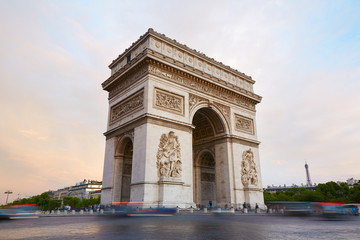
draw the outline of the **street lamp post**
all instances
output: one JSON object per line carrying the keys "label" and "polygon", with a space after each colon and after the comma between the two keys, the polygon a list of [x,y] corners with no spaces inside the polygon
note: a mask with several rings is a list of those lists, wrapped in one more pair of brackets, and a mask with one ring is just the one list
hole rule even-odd
{"label": "street lamp post", "polygon": [[6,202],[6,206],[7,205],[9,193],[10,194],[14,193],[9,190],[7,190],[7,191],[3,193],[7,194]]}

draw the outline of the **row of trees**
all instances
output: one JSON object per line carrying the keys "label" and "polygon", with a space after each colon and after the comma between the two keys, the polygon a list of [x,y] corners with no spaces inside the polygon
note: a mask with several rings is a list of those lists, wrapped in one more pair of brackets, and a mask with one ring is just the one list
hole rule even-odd
{"label": "row of trees", "polygon": [[360,184],[356,184],[350,188],[347,184],[343,183],[338,184],[334,182],[329,182],[324,184],[320,184],[313,190],[308,190],[304,188],[292,188],[285,191],[278,191],[275,193],[270,193],[265,190],[264,193],[264,199],[265,203],[272,201],[297,201],[320,202],[335,202],[356,203],[360,203]]}
{"label": "row of trees", "polygon": [[58,209],[63,207],[64,206],[68,205],[77,208],[85,207],[86,208],[92,205],[96,205],[100,204],[100,196],[96,198],[90,197],[90,199],[80,199],[76,197],[64,197],[63,201],[61,200],[51,200],[49,194],[46,192],[42,193],[42,194],[30,197],[31,198],[24,198],[20,200],[16,200],[13,202],[6,205],[10,206],[22,204],[36,204],[42,211]]}

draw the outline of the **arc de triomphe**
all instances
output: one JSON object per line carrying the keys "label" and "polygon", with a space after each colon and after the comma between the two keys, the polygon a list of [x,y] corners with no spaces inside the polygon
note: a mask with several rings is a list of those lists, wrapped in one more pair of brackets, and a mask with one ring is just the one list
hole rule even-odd
{"label": "arc de triomphe", "polygon": [[255,105],[261,101],[261,97],[253,92],[254,79],[209,57],[150,29],[109,65],[112,74],[102,85],[103,89],[109,92],[109,102],[108,125],[106,133],[106,148],[103,173],[102,204],[132,201],[149,203],[154,206],[187,207],[198,205],[206,205],[211,201],[214,206],[233,206],[237,208],[244,203],[263,205],[263,197],[259,157],[259,142],[257,138],[255,115]]}

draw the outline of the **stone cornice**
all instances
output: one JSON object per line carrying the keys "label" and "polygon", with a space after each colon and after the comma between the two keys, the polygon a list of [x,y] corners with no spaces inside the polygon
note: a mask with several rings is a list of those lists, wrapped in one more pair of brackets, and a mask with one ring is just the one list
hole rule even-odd
{"label": "stone cornice", "polygon": [[237,70],[232,68],[229,66],[217,61],[214,59],[207,56],[203,53],[198,51],[178,42],[177,41],[157,32],[150,28],[145,34],[144,34],[128,48],[114,60],[112,62],[109,66],[109,68],[113,68],[134,49],[139,45],[146,41],[147,38],[152,37],[165,42],[168,44],[178,48],[186,52],[191,55],[195,56],[200,59],[206,62],[216,66],[219,68],[236,75],[249,82],[252,84],[256,82],[249,76]]}
{"label": "stone cornice", "polygon": [[[138,55],[127,64],[121,69],[106,80],[102,85],[104,90],[110,91],[116,83],[114,82],[118,82],[120,78],[125,79],[137,69],[141,68],[146,63],[156,65],[168,71],[178,74],[180,79],[184,77],[192,80],[204,84],[210,88],[218,89],[216,91],[222,94],[228,94],[231,98],[236,95],[245,100],[249,100],[254,105],[261,101],[262,97],[244,89],[226,82],[222,80],[209,75],[196,69],[190,68],[184,68],[184,64],[149,49],[146,49]],[[240,104],[241,106],[249,109],[250,110],[255,111],[255,108]],[[141,75],[151,71],[145,71],[138,73]],[[166,61],[166,64],[161,62]],[[227,97],[224,97],[225,101]],[[171,65],[175,67],[171,67]]]}
{"label": "stone cornice", "polygon": [[252,93],[252,96],[249,96],[243,93],[235,91],[226,87],[218,85],[202,78],[196,77],[192,75],[178,69],[151,59],[147,61],[150,63],[149,70],[149,74],[168,80],[172,82],[208,95],[211,96],[222,99],[222,100],[247,109],[255,112],[255,105],[261,101],[261,97],[257,95]]}
{"label": "stone cornice", "polygon": [[[192,124],[188,124],[188,123],[171,119],[154,115],[152,114],[146,113],[148,114],[143,114],[117,127],[111,129],[104,133],[104,134],[107,138],[112,137],[114,137],[123,133],[124,132],[129,131],[129,130],[146,123],[158,124],[159,125],[164,126],[164,124],[171,124],[173,128],[178,129],[180,129],[190,131],[194,128]],[[120,134],[119,130],[123,130]]]}
{"label": "stone cornice", "polygon": [[118,78],[123,77],[124,74],[129,72],[130,69],[134,70],[137,68],[141,67],[143,62],[142,61],[147,55],[150,50],[146,50],[142,52],[122,68],[118,71],[112,75],[106,80],[102,83],[102,85],[103,89],[108,91],[110,85],[112,85]]}
{"label": "stone cornice", "polygon": [[228,141],[236,142],[240,142],[244,143],[253,144],[257,146],[260,145],[261,142],[257,140],[241,137],[233,135],[223,134],[218,136],[217,136],[210,139],[201,140],[194,143],[194,145],[199,146],[203,145],[204,144],[212,143],[221,141],[221,140],[225,142]]}
{"label": "stone cornice", "polygon": [[158,62],[165,61],[169,64],[173,65],[178,68],[179,68],[180,71],[183,71],[183,73],[188,72],[193,75],[195,76],[199,76],[199,78],[205,78],[205,80],[221,86],[232,91],[236,91],[237,93],[241,93],[246,95],[259,103],[260,102],[261,102],[262,97],[252,92],[234,85],[218,78],[210,75],[204,72],[191,67],[188,67],[184,64],[174,59],[167,57],[164,55],[160,53],[149,50],[148,55],[152,58],[158,61]]}

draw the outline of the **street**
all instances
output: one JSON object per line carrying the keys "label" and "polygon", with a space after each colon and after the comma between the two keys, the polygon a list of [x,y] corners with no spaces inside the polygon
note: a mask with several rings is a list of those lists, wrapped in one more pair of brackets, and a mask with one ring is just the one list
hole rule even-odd
{"label": "street", "polygon": [[340,239],[358,239],[360,232],[359,223],[359,219],[348,221],[328,221],[319,219],[277,216],[234,216],[230,215],[216,216],[211,215],[207,216],[198,216],[181,215],[172,217],[132,217],[96,216],[75,216],[53,217],[43,217],[36,219],[12,220],[0,221],[0,239],[229,239]]}

